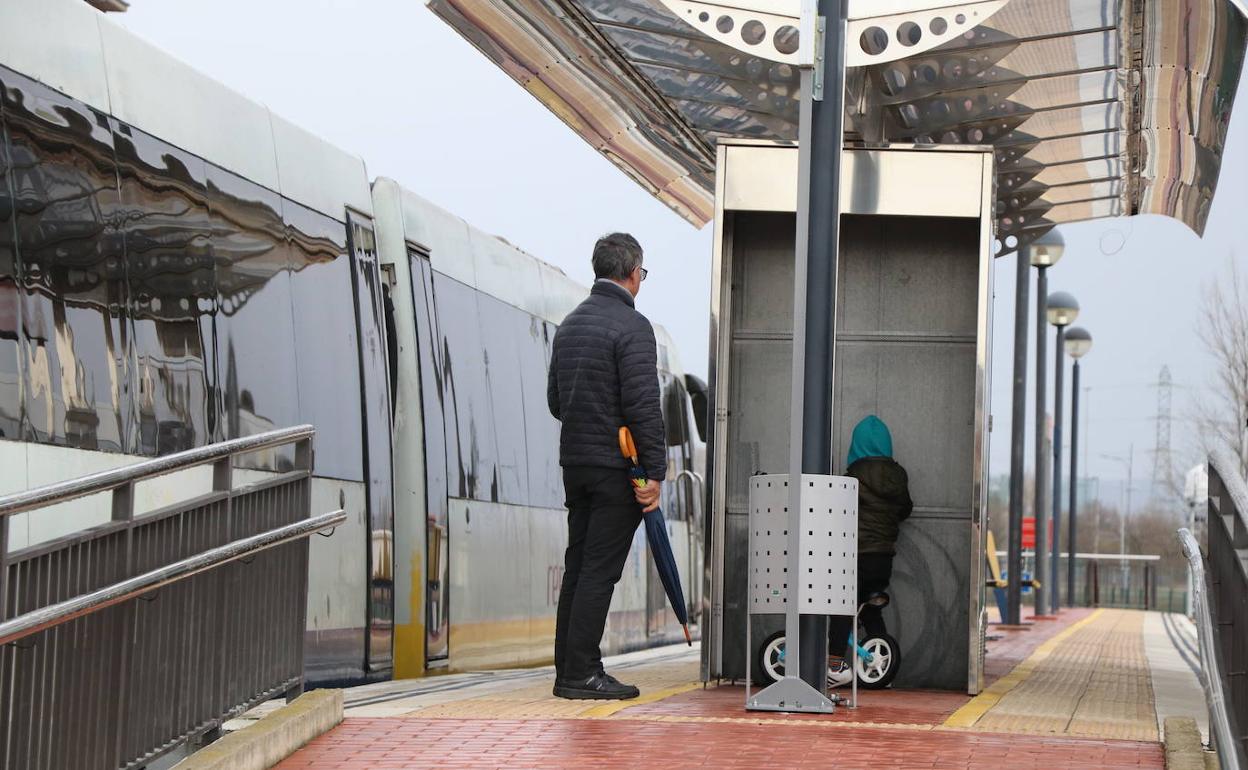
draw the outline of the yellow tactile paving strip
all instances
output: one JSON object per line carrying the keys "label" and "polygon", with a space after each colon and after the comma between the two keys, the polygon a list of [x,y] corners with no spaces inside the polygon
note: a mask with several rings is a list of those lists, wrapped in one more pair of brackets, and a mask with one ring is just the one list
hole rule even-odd
{"label": "yellow tactile paving strip", "polygon": [[1158,737],[1153,691],[1143,638],[1143,612],[1102,609],[1042,645],[1032,656],[948,719],[944,726],[980,731],[1155,741]]}
{"label": "yellow tactile paving strip", "polygon": [[628,701],[589,701],[565,700],[552,697],[550,679],[507,691],[419,708],[406,715],[424,718],[524,719],[577,718],[606,718],[632,706],[654,702],[699,687],[699,663],[694,660],[645,665],[616,673],[624,680],[639,687],[644,692],[640,698]]}

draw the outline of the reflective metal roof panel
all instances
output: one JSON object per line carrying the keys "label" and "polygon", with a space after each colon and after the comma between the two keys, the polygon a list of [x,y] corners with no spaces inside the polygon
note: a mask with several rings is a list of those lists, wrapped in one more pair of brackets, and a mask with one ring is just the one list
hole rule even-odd
{"label": "reflective metal roof panel", "polygon": [[[1009,249],[1055,223],[1136,213],[1168,214],[1201,233],[1217,183],[1231,107],[1242,67],[1247,29],[1242,0],[1012,0],[982,25],[937,48],[900,61],[851,71],[847,91],[847,130],[868,142],[990,144],[998,148],[998,228]],[[715,142],[725,138],[791,140],[796,136],[798,72],[791,66],[742,53],[704,35],[669,12],[658,0],[429,0],[430,7],[633,178],[696,225],[708,221],[713,210]]]}

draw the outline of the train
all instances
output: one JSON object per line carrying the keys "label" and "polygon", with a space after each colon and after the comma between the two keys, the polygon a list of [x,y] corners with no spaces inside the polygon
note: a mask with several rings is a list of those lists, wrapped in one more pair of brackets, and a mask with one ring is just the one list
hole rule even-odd
{"label": "train", "polygon": [[[550,661],[566,537],[556,422],[543,400],[551,346],[558,323],[589,291],[556,268],[436,206],[388,177],[370,178],[365,163],[161,51],[78,0],[0,4],[0,495],[283,426],[315,425],[313,510],[346,509],[349,519],[327,537],[311,537],[304,677],[313,686],[419,676],[436,671],[539,665]],[[674,340],[656,325],[669,470],[662,503],[693,619],[702,617],[706,383],[683,371]],[[612,654],[681,640],[639,530],[608,619],[603,651]],[[13,518],[9,550],[29,548],[108,520],[107,501],[89,499]],[[202,480],[194,476],[136,491],[139,512],[188,496]],[[294,456],[272,449],[245,457],[237,473],[260,475],[293,467]]]}

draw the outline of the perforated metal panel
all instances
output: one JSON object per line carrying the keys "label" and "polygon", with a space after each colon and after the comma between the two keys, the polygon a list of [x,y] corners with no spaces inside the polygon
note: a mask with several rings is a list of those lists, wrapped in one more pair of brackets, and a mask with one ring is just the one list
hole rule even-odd
{"label": "perforated metal panel", "polygon": [[751,613],[783,613],[795,587],[801,613],[852,615],[856,609],[857,523],[858,490],[856,478],[805,474],[802,479],[801,549],[798,576],[790,575],[788,565],[789,474],[756,475],[750,479],[749,500]]}

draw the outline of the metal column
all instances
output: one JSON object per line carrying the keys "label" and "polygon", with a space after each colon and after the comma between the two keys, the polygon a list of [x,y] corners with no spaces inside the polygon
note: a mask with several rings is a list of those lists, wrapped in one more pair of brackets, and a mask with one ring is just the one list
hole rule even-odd
{"label": "metal column", "polygon": [[[1055,367],[1053,457],[1052,503],[1053,533],[1051,549],[1051,569],[1052,589],[1049,593],[1050,609],[1055,615],[1060,605],[1060,553],[1061,534],[1060,515],[1062,482],[1061,477],[1061,462],[1062,450],[1061,445],[1063,410],[1064,348],[1065,326],[1057,326],[1055,353]],[[1073,550],[1070,558],[1073,560]]]}
{"label": "metal column", "polygon": [[[839,190],[843,133],[845,79],[844,48],[847,0],[819,0],[814,8],[808,0],[803,5],[803,18],[812,20],[814,29],[803,29],[803,36],[814,32],[814,67],[801,69],[801,107],[799,127],[799,160],[794,273],[794,303],[791,409],[790,417],[788,558],[790,575],[798,575],[801,546],[802,473],[831,474],[831,409],[837,262],[840,215]],[[800,614],[795,584],[787,604],[785,630],[787,658],[798,661],[799,681],[787,668],[785,678],[751,698],[746,707],[772,710],[832,712],[834,703],[826,696],[827,658],[827,616]]]}
{"label": "metal column", "polygon": [[1035,407],[1034,411],[1035,429],[1034,502],[1033,509],[1035,520],[1034,573],[1032,577],[1037,582],[1033,594],[1035,615],[1044,615],[1047,606],[1045,602],[1046,591],[1047,515],[1044,497],[1045,438],[1046,396],[1046,361],[1047,267],[1039,266],[1037,280],[1036,381]]}
{"label": "metal column", "polygon": [[1076,606],[1075,584],[1076,579],[1077,527],[1077,511],[1078,427],[1079,389],[1080,364],[1076,357],[1072,367],[1071,455],[1069,479],[1069,502],[1067,546],[1068,555],[1067,562],[1067,583],[1066,602],[1068,606]]}
{"label": "metal column", "polygon": [[[833,380],[838,244],[841,207],[839,197],[845,93],[844,43],[847,9],[845,0],[819,0],[817,23],[824,26],[823,57],[817,51],[813,77],[822,80],[823,100],[809,99],[808,166],[801,167],[808,180],[806,206],[799,197],[798,228],[798,251],[802,250],[801,235],[806,234],[806,283],[803,301],[805,305],[804,367],[801,400],[804,419],[792,422],[792,431],[801,430],[801,473],[831,474],[832,385]],[[801,616],[799,669],[801,678],[820,692],[826,691],[828,618],[824,615]],[[797,458],[790,457],[791,479],[799,479]]]}
{"label": "metal column", "polygon": [[1007,562],[1007,617],[1003,619],[1007,624],[1017,625],[1021,622],[1022,530],[1024,495],[1025,407],[1027,335],[1027,312],[1029,301],[1029,249],[1020,249],[1016,254],[1015,339],[1014,344],[1013,387],[1009,505],[1008,553]]}

